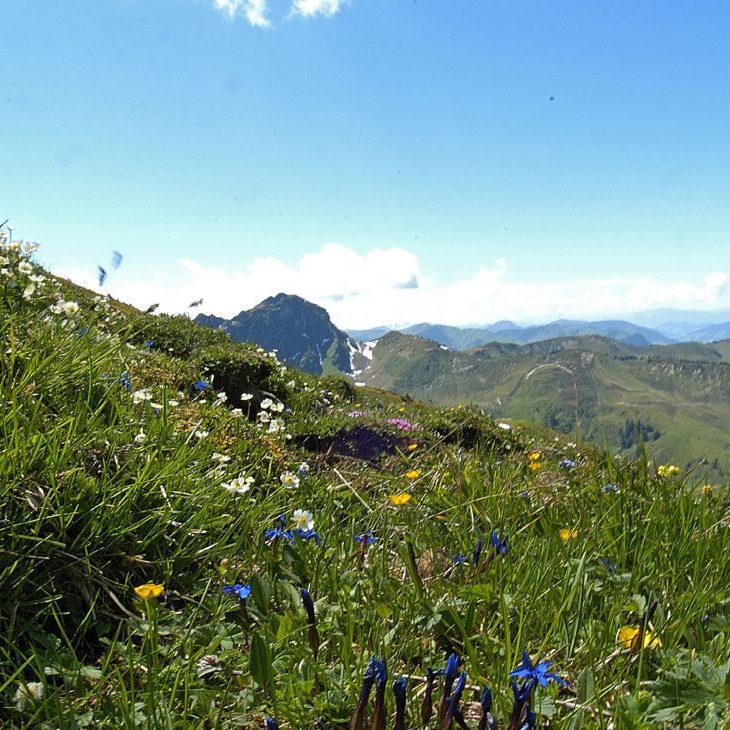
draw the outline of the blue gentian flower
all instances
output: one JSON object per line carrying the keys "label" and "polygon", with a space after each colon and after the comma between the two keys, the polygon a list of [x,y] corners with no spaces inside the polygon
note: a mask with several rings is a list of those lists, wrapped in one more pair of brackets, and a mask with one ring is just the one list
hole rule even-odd
{"label": "blue gentian flower", "polygon": [[452,560],[455,565],[461,565],[465,564],[469,561],[464,553],[460,553],[453,556]]}
{"label": "blue gentian flower", "polygon": [[237,595],[241,601],[245,601],[251,594],[251,586],[247,584],[233,584],[223,586],[221,590],[224,594]]}
{"label": "blue gentian flower", "polygon": [[123,387],[130,393],[132,389],[131,383],[128,372],[124,372],[119,375],[119,380]]}
{"label": "blue gentian flower", "polygon": [[510,674],[511,677],[517,677],[525,680],[531,689],[539,684],[542,687],[546,686],[549,680],[555,681],[562,686],[565,686],[565,681],[555,673],[547,671],[553,662],[545,661],[540,662],[536,665],[533,665],[526,650],[523,651],[522,664],[515,668]]}
{"label": "blue gentian flower", "polygon": [[294,542],[294,534],[291,530],[280,528],[269,528],[265,530],[265,535],[267,542],[274,542],[280,539],[285,539],[292,543]]}
{"label": "blue gentian flower", "polygon": [[393,683],[393,690],[396,702],[396,716],[393,730],[405,730],[406,693],[407,681],[406,676],[402,676]]}
{"label": "blue gentian flower", "polygon": [[508,539],[508,535],[501,539],[496,531],[492,531],[490,539],[491,545],[494,547],[497,554],[506,555],[508,554],[508,547],[507,543]]}
{"label": "blue gentian flower", "polygon": [[266,730],[279,730],[279,726],[275,718],[271,717],[265,717],[265,726]]}
{"label": "blue gentian flower", "polygon": [[566,469],[574,469],[577,465],[575,461],[567,458],[561,460],[558,464],[559,468]]}
{"label": "blue gentian flower", "polygon": [[491,689],[487,686],[484,686],[480,697],[480,703],[482,712],[478,728],[478,730],[497,730],[497,723],[491,711],[492,709],[492,700],[493,698]]}
{"label": "blue gentian flower", "polygon": [[385,694],[387,675],[387,671],[385,657],[379,660],[373,658],[375,685],[376,692],[374,712],[371,727],[375,730],[385,730]]}
{"label": "blue gentian flower", "polygon": [[321,538],[319,534],[316,530],[312,529],[306,529],[298,528],[294,530],[294,535],[304,540],[308,540],[312,539],[318,545],[320,544]]}
{"label": "blue gentian flower", "polygon": [[612,493],[619,493],[619,488],[618,484],[614,483],[607,483],[601,487],[601,493],[605,494]]}
{"label": "blue gentian flower", "polygon": [[480,560],[483,547],[483,542],[480,536],[475,545],[474,549],[472,553],[472,565],[475,567],[479,565]]}
{"label": "blue gentian flower", "polygon": [[149,349],[153,347],[154,343],[154,341],[152,340],[147,340],[144,345],[145,348]]}
{"label": "blue gentian flower", "polygon": [[360,535],[356,535],[353,537],[354,541],[355,541],[362,545],[370,545],[376,542],[377,538],[368,531]]}
{"label": "blue gentian flower", "polygon": [[207,381],[203,380],[197,380],[193,385],[194,388],[199,391],[203,391],[209,388],[211,386],[210,385]]}

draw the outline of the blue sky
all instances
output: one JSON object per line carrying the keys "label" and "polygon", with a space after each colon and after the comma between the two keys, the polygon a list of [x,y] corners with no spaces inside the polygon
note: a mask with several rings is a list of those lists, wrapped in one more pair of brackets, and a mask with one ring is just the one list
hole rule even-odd
{"label": "blue sky", "polygon": [[280,290],[301,294],[326,306],[340,326],[359,327],[430,320],[455,324],[491,322],[503,318],[540,322],[560,316],[609,316],[655,307],[714,309],[730,306],[727,251],[730,220],[730,55],[727,51],[728,2],[537,0],[4,0],[0,13],[7,40],[0,65],[2,88],[0,218],[10,217],[18,236],[43,243],[39,260],[82,283],[94,283],[96,264],[106,264],[115,248],[125,255],[123,266],[111,273],[105,291],[144,307],[157,300],[172,311],[202,296],[204,311],[229,316]]}

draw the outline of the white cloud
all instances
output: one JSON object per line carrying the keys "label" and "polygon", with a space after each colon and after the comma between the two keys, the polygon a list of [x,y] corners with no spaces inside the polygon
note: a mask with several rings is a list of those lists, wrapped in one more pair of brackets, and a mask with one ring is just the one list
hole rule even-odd
{"label": "white cloud", "polygon": [[333,15],[339,11],[344,4],[344,0],[294,0],[291,7],[291,13],[308,17],[320,15],[328,17]]}
{"label": "white cloud", "polygon": [[252,26],[259,27],[270,27],[272,22],[266,17],[267,11],[267,0],[213,0],[213,4],[216,9],[222,11],[231,19],[239,15],[243,16]]}
{"label": "white cloud", "polygon": [[[326,308],[339,327],[364,328],[376,325],[404,325],[427,321],[452,325],[487,324],[504,318],[525,322],[543,322],[562,317],[600,319],[654,308],[711,309],[730,306],[729,278],[726,272],[709,272],[701,282],[663,281],[647,277],[543,282],[516,281],[510,276],[506,259],[498,259],[491,267],[479,266],[469,277],[448,284],[423,276],[416,254],[400,248],[374,248],[363,255],[339,243],[328,243],[316,252],[306,254],[293,266],[273,257],[256,257],[239,270],[180,259],[169,271],[152,273],[144,280],[132,280],[122,267],[104,290],[143,309],[159,301],[161,311],[176,312],[188,311],[188,304],[202,297],[205,304],[198,310],[228,318],[279,292],[297,294]],[[96,290],[95,271],[60,270],[55,272]]]}

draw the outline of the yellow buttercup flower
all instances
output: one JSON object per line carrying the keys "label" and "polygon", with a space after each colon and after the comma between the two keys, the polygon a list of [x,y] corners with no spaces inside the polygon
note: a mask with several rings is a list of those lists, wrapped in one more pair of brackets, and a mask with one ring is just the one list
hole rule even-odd
{"label": "yellow buttercup flower", "polygon": [[417,445],[416,443],[412,443],[407,446],[407,450],[409,451],[413,451],[417,449]]}
{"label": "yellow buttercup flower", "polygon": [[562,528],[559,532],[560,538],[565,542],[577,538],[579,533],[577,529]]}
{"label": "yellow buttercup flower", "polygon": [[538,451],[532,451],[528,456],[528,460],[531,462],[535,462],[540,460],[541,458],[541,453]]}
{"label": "yellow buttercup flower", "polygon": [[412,496],[410,493],[403,492],[389,496],[389,500],[392,505],[397,506],[403,505],[407,503],[411,500]]}
{"label": "yellow buttercup flower", "polygon": [[161,584],[147,583],[134,587],[134,592],[139,599],[144,600],[157,599],[164,593],[164,586]]}
{"label": "yellow buttercup flower", "polygon": [[678,466],[669,464],[665,464],[657,467],[657,472],[658,476],[663,478],[675,476],[679,475],[681,473],[681,469]]}
{"label": "yellow buttercup flower", "polygon": [[406,472],[404,476],[408,479],[416,479],[420,477],[421,475],[421,471],[419,470],[410,470]]}
{"label": "yellow buttercup flower", "polygon": [[[622,644],[624,648],[634,650],[638,649],[639,635],[641,633],[639,627],[624,626],[619,629],[618,636],[618,642]],[[661,640],[648,631],[643,632],[642,648],[647,649],[661,648],[662,644]]]}
{"label": "yellow buttercup flower", "polygon": [[531,461],[528,466],[534,472],[540,471],[542,468],[542,464],[538,461]]}

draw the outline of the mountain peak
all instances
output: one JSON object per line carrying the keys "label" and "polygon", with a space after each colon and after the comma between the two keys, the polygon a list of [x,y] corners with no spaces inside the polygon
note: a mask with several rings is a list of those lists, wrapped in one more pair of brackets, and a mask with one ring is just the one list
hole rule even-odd
{"label": "mountain peak", "polygon": [[200,315],[195,319],[198,323],[210,325],[214,322],[228,333],[232,340],[239,342],[253,342],[269,350],[277,349],[279,360],[315,375],[330,371],[352,372],[352,354],[358,349],[347,334],[335,327],[325,309],[298,296],[281,292],[264,300],[251,309],[242,311],[231,320],[223,320],[215,317]]}

